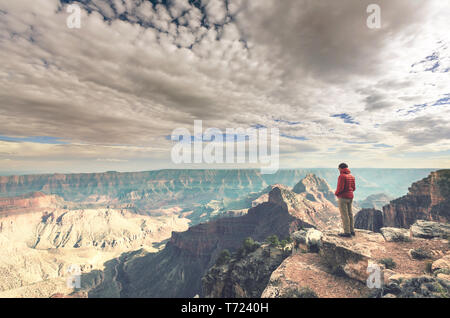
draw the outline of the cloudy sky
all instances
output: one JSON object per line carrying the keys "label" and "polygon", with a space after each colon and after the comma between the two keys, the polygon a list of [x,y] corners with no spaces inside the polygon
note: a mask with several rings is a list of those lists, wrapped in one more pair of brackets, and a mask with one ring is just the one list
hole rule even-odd
{"label": "cloudy sky", "polygon": [[[0,0],[0,172],[86,172],[111,170],[126,171],[192,167],[173,165],[170,155],[173,144],[169,137],[175,128],[193,129],[194,120],[203,120],[203,128],[280,128],[280,167],[335,167],[344,160],[354,167],[450,168],[450,21],[450,3],[439,0],[418,1],[406,0],[282,0],[99,0],[69,1],[47,0]],[[367,6],[375,2],[381,9],[381,29],[367,28]],[[81,28],[69,28],[67,6],[73,2],[81,7]]]}

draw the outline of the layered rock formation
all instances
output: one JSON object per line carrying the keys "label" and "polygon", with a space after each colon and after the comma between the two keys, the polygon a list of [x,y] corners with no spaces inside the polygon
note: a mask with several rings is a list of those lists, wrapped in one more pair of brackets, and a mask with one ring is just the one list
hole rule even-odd
{"label": "layered rock formation", "polygon": [[[295,185],[292,191],[288,188],[280,185],[272,190],[269,198],[269,202],[279,205],[284,209],[288,210],[290,214],[318,228],[333,228],[339,226],[340,219],[338,210],[334,203],[336,204],[335,197],[328,184],[322,179],[310,174],[308,175]],[[331,202],[328,198],[332,199]]]}
{"label": "layered rock formation", "polygon": [[293,187],[292,191],[298,194],[304,194],[304,197],[310,201],[315,202],[322,202],[327,200],[337,206],[336,196],[335,198],[334,192],[329,185],[324,179],[318,177],[313,174],[309,174]]}
{"label": "layered rock formation", "polygon": [[[69,293],[73,290],[67,287],[66,281],[68,267],[74,264],[81,266],[83,274],[87,274],[95,270],[102,274],[105,262],[114,258],[125,252],[142,248],[156,252],[159,248],[154,245],[169,238],[173,230],[181,231],[188,228],[188,220],[180,218],[176,215],[168,215],[156,217],[136,214],[126,210],[102,209],[71,210],[47,207],[41,211],[34,210],[34,213],[15,213],[8,216],[0,216],[0,297],[47,297],[56,293]],[[83,285],[89,276],[83,275]],[[103,276],[99,276],[96,280],[101,280]]]}
{"label": "layered rock formation", "polygon": [[0,198],[0,216],[5,216],[16,213],[24,213],[29,212],[40,211],[46,208],[56,208],[63,205],[63,199],[55,195],[47,195],[41,192],[33,192],[21,196],[13,197]]}
{"label": "layered rock formation", "polygon": [[[278,183],[293,186],[304,176],[311,173],[326,180],[331,185],[335,187],[338,175],[336,169],[321,169],[283,169],[274,174],[261,175],[260,171],[255,169],[233,170],[164,170],[141,172],[121,173],[117,172],[70,174],[54,174],[11,176],[0,176],[0,197],[17,196],[31,192],[40,191],[47,194],[55,194],[61,196],[67,201],[88,201],[105,203],[116,199],[121,203],[136,203],[136,208],[157,208],[169,204],[182,201],[187,202],[204,203],[213,199],[234,198],[241,196],[245,193],[261,191],[269,185]],[[393,196],[399,196],[406,192],[407,188],[413,181],[424,177],[429,173],[430,169],[352,169],[358,184],[357,196],[363,198],[378,192],[388,193]]]}
{"label": "layered rock formation", "polygon": [[412,184],[407,195],[395,200],[391,201],[389,205],[383,207],[383,225],[389,227],[397,227],[408,228],[417,220],[429,220],[441,222],[450,222],[450,170],[440,170],[431,173],[428,177]]}

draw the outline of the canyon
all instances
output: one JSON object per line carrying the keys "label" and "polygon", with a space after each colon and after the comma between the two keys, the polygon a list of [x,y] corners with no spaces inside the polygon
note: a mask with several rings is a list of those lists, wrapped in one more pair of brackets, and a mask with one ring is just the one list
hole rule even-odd
{"label": "canyon", "polygon": [[[322,174],[331,179],[336,177],[334,170],[329,169],[279,170],[276,175],[262,175],[256,170],[207,170],[175,171],[170,170],[132,173],[109,172],[96,174],[20,176],[0,177],[1,196],[0,201],[0,297],[193,297],[197,295],[201,297],[258,297],[263,294],[272,297],[281,293],[268,292],[269,277],[289,264],[298,262],[299,255],[291,257],[287,250],[294,255],[292,242],[285,248],[267,246],[267,238],[274,235],[291,242],[301,233],[312,229],[329,236],[340,228],[340,219],[333,190]],[[382,212],[374,208],[364,209],[354,217],[360,228],[374,232],[394,228],[410,228],[418,219],[448,223],[448,170],[437,171],[417,182],[427,170],[415,170],[400,182],[398,178],[407,172],[400,170],[391,175],[364,168],[358,178],[364,193],[375,194],[366,203],[384,201],[387,196],[379,194],[380,189],[387,193],[390,187],[396,186],[418,176],[406,195],[385,205]],[[66,285],[66,268],[72,264],[80,264],[82,289],[74,291]],[[260,247],[250,255],[242,255],[242,242],[250,236]],[[215,263],[223,250],[230,250],[232,262],[222,268]],[[371,182],[369,176],[388,176],[374,180],[380,185],[386,182],[390,185],[382,189]],[[318,262],[316,253],[306,253],[307,262]],[[247,271],[256,284],[241,282]],[[334,279],[333,284],[338,284],[333,275],[325,271],[321,277]],[[445,244],[433,247],[446,254]],[[375,236],[360,234],[368,239]],[[267,258],[267,250],[274,258]]]}

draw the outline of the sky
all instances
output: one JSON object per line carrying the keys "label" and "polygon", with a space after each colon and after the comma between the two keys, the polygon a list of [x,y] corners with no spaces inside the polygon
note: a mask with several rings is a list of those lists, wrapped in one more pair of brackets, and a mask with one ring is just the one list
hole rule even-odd
{"label": "sky", "polygon": [[[450,19],[450,3],[439,0],[418,1],[400,0],[285,0],[281,1],[221,0],[94,0],[90,1],[26,0],[0,0],[0,173],[26,172],[33,173],[117,171],[134,171],[173,168],[251,167],[251,164],[176,164],[170,159],[174,142],[168,138],[174,129],[183,128],[193,131],[194,120],[202,120],[203,128],[279,128],[280,168],[311,167],[335,167],[342,161],[353,167],[389,168],[450,168]],[[69,4],[78,4],[81,9],[80,28],[68,28]],[[367,6],[374,3],[380,7],[380,28],[369,28]]]}

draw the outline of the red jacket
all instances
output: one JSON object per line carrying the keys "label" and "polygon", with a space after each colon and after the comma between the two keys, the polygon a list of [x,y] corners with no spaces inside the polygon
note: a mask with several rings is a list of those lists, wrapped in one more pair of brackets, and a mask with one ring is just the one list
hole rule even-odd
{"label": "red jacket", "polygon": [[342,168],[340,175],[338,179],[337,190],[336,188],[335,194],[338,198],[342,198],[353,199],[354,196],[353,193],[356,189],[354,176],[351,175],[351,171],[347,168],[343,169]]}

